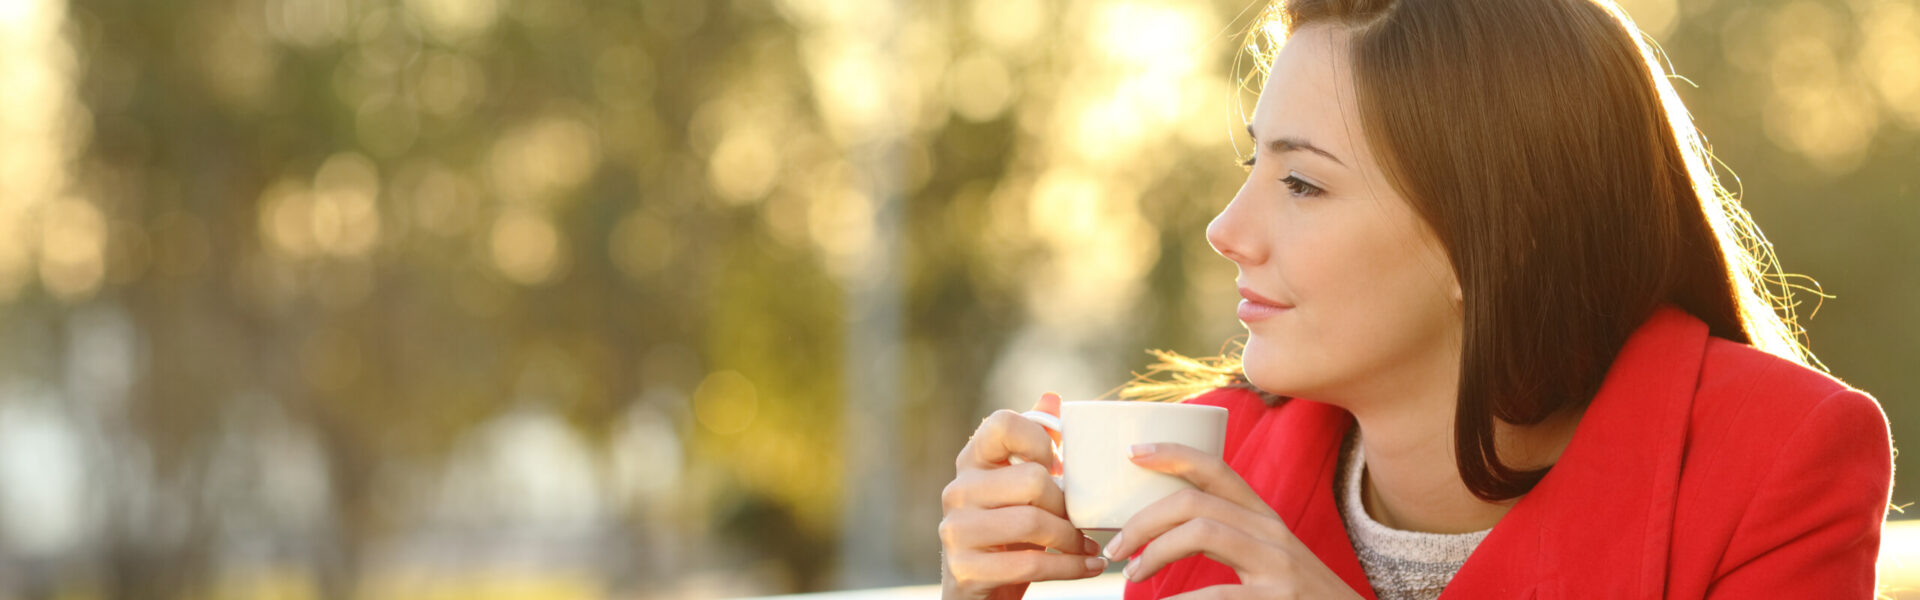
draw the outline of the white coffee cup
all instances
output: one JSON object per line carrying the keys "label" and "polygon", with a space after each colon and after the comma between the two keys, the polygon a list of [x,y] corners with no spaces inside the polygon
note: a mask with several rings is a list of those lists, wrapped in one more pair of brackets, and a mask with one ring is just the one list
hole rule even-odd
{"label": "white coffee cup", "polygon": [[1024,413],[1030,420],[1061,433],[1062,484],[1070,523],[1079,529],[1118,530],[1137,512],[1155,502],[1192,485],[1182,478],[1142,468],[1131,461],[1129,451],[1134,444],[1172,442],[1187,445],[1219,458],[1223,451],[1228,412],[1224,407],[1156,402],[1087,400],[1061,403],[1061,417],[1038,411]]}

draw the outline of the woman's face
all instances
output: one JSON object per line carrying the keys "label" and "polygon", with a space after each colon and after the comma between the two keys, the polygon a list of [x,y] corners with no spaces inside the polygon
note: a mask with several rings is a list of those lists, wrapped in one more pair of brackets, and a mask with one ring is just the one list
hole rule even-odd
{"label": "woman's face", "polygon": [[1239,267],[1238,285],[1247,300],[1238,312],[1250,335],[1243,357],[1249,381],[1266,392],[1345,405],[1364,398],[1400,396],[1436,386],[1451,394],[1457,381],[1460,332],[1459,288],[1438,239],[1385,178],[1367,143],[1358,114],[1347,54],[1348,34],[1341,28],[1310,26],[1297,31],[1279,53],[1250,123],[1256,146],[1250,177],[1206,230],[1210,244]]}

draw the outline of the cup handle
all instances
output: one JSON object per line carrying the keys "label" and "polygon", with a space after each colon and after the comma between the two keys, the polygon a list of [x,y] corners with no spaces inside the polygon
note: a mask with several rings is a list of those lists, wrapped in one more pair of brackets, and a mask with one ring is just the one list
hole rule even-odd
{"label": "cup handle", "polygon": [[1063,431],[1063,425],[1059,417],[1051,413],[1037,410],[1031,410],[1020,414],[1024,417],[1057,434]]}
{"label": "cup handle", "polygon": [[[1060,418],[1053,414],[1037,410],[1030,410],[1020,415],[1052,432],[1056,438],[1065,430]],[[1064,489],[1063,473],[1060,449],[1060,445],[1056,442],[1053,447],[1055,458],[1055,467],[1052,476],[1056,485]],[[1015,457],[1014,461],[1026,462],[1022,459]]]}

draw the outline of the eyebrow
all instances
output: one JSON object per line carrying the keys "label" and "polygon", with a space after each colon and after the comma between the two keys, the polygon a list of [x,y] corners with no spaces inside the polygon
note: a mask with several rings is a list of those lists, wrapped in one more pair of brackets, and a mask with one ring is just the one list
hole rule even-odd
{"label": "eyebrow", "polygon": [[[1302,138],[1281,137],[1266,142],[1267,149],[1274,154],[1280,154],[1295,151],[1308,151],[1325,157],[1344,167],[1345,163],[1331,153],[1317,146]],[[1258,142],[1258,136],[1254,134],[1254,128],[1249,124],[1247,130],[1248,136]]]}

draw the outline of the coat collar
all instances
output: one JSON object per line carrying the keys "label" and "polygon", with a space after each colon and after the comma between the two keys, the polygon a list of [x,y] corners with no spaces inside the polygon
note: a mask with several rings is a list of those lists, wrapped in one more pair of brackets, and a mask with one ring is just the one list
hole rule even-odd
{"label": "coat collar", "polygon": [[[1569,444],[1552,470],[1498,522],[1447,587],[1442,599],[1528,596],[1560,597],[1558,578],[1567,568],[1590,572],[1599,567],[1614,570],[1602,589],[1581,588],[1580,595],[1598,597],[1662,597],[1685,439],[1698,375],[1707,344],[1708,328],[1703,322],[1677,308],[1662,305],[1634,332],[1616,357]],[[1347,411],[1317,402],[1295,400],[1293,410],[1277,411],[1281,429],[1306,434],[1286,446],[1308,452],[1273,475],[1280,485],[1268,489],[1268,500],[1316,555],[1367,599],[1374,597],[1337,510],[1332,490],[1341,439],[1354,422]]]}

